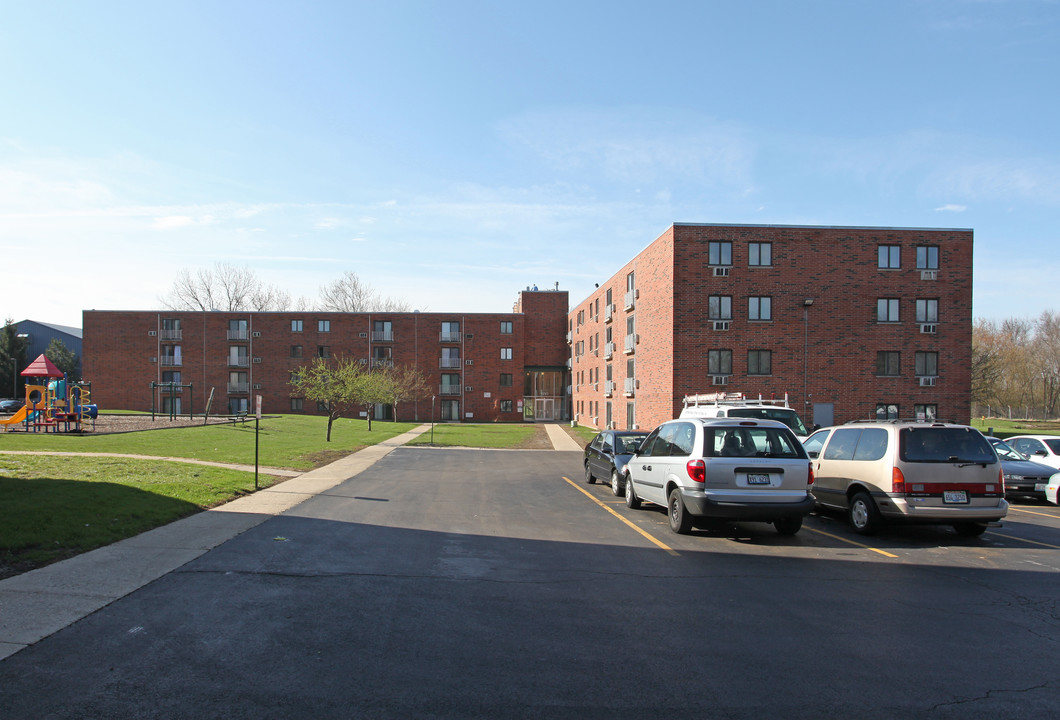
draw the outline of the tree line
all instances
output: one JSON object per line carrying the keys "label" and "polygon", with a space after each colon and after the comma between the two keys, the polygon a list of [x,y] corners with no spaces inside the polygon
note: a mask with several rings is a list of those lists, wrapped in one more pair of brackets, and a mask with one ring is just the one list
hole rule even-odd
{"label": "tree line", "polygon": [[1060,415],[1060,314],[1045,310],[1037,319],[1011,318],[999,321],[977,320],[973,326],[972,349],[972,404],[988,406],[994,415],[1014,414],[1054,418]]}
{"label": "tree line", "polygon": [[[9,317],[0,330],[0,397],[6,397],[8,392],[12,392],[14,400],[21,397],[24,385],[21,373],[34,358],[27,358],[28,340],[19,336],[18,325]],[[80,357],[57,338],[53,338],[43,353],[55,366],[72,380],[79,380],[77,372]]]}

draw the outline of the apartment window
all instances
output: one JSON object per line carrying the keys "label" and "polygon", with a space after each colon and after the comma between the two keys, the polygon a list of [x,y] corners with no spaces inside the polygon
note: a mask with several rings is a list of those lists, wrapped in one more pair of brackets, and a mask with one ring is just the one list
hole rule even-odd
{"label": "apartment window", "polygon": [[631,315],[627,316],[626,323],[626,335],[631,336],[635,334],[635,316]]}
{"label": "apartment window", "polygon": [[303,332],[303,320],[299,319],[294,319],[296,320],[291,320],[291,332]]}
{"label": "apartment window", "polygon": [[605,401],[605,427],[611,427],[613,419],[613,410],[611,401]]}
{"label": "apartment window", "polygon": [[231,397],[228,402],[229,414],[247,413],[249,406],[249,398],[245,397]]}
{"label": "apartment window", "polygon": [[317,349],[317,357],[322,358],[330,358],[330,346],[324,345],[319,345]]}
{"label": "apartment window", "polygon": [[708,315],[710,320],[732,320],[732,300],[731,296],[708,296]]}
{"label": "apartment window", "polygon": [[505,360],[512,360],[512,347],[502,347],[500,350],[500,359]]}
{"label": "apartment window", "polygon": [[931,421],[935,420],[937,416],[937,404],[914,404],[914,415],[918,420],[921,419]]}
{"label": "apartment window", "polygon": [[626,404],[627,426],[628,429],[633,429],[635,426],[635,402],[629,402]]}
{"label": "apartment window", "polygon": [[440,338],[441,342],[458,342],[461,340],[460,329],[460,323],[453,321],[445,321],[441,323],[441,331]]}
{"label": "apartment window", "polygon": [[290,409],[293,411],[303,411],[304,399],[302,398],[296,398],[292,397],[290,400]]}
{"label": "apartment window", "polygon": [[627,311],[634,307],[636,299],[635,274],[632,272],[626,276],[626,290],[624,298],[624,306]]}
{"label": "apartment window", "polygon": [[181,345],[169,345],[163,344],[161,347],[161,364],[164,366],[182,366],[182,360],[181,356],[182,350]]}
{"label": "apartment window", "polygon": [[925,376],[933,377],[938,375],[938,352],[923,352],[919,351],[915,353],[915,376]]}
{"label": "apartment window", "polygon": [[748,265],[752,266],[772,266],[772,244],[768,242],[751,242],[748,247],[749,257]]}
{"label": "apartment window", "polygon": [[936,246],[917,246],[916,251],[916,255],[917,269],[927,270],[938,269],[939,265],[939,248]]}
{"label": "apartment window", "polygon": [[710,266],[727,266],[732,264],[732,243],[727,241],[711,241],[708,247],[708,261]]}
{"label": "apartment window", "polygon": [[442,373],[441,378],[440,394],[445,395],[460,395],[461,375],[454,373]]}
{"label": "apartment window", "polygon": [[895,298],[880,298],[877,302],[877,322],[899,322],[899,299]]}
{"label": "apartment window", "polygon": [[441,368],[457,368],[461,367],[460,349],[457,347],[441,347]]}
{"label": "apartment window", "polygon": [[381,320],[374,320],[373,325],[372,338],[373,342],[392,342],[394,338],[393,333],[393,325],[391,321]]}
{"label": "apartment window", "polygon": [[631,272],[627,274],[626,281],[626,290],[629,291],[635,290],[635,272]]}
{"label": "apartment window", "polygon": [[303,357],[303,345],[292,345],[290,351],[290,357],[295,358],[299,358]]}
{"label": "apartment window", "polygon": [[750,350],[748,353],[748,375],[771,375],[771,350]]}
{"label": "apartment window", "polygon": [[234,367],[245,367],[249,366],[249,361],[248,350],[246,346],[241,345],[239,346],[230,346],[229,348],[228,365]]}
{"label": "apartment window", "polygon": [[162,319],[161,340],[181,340],[182,336],[180,319]]}
{"label": "apartment window", "polygon": [[441,419],[444,421],[460,420],[459,410],[460,406],[459,400],[441,400],[440,405]]}
{"label": "apartment window", "polygon": [[708,350],[708,374],[713,375],[732,375],[732,350]]}
{"label": "apartment window", "polygon": [[917,323],[934,323],[938,322],[938,299],[916,299],[916,319]]}
{"label": "apartment window", "polygon": [[896,269],[900,268],[900,246],[896,245],[880,245],[878,248],[878,267],[882,269]]}
{"label": "apartment window", "polygon": [[330,332],[331,328],[330,324],[330,320],[318,320],[318,332]]}
{"label": "apartment window", "polygon": [[500,321],[500,333],[503,335],[511,335],[513,332],[513,321]]}
{"label": "apartment window", "polygon": [[748,299],[748,320],[768,321],[772,320],[771,309],[771,297],[767,296],[753,296]]}
{"label": "apartment window", "polygon": [[248,373],[241,371],[233,371],[229,373],[228,388],[228,393],[247,393],[249,389]]}
{"label": "apartment window", "polygon": [[387,367],[393,365],[392,356],[392,348],[388,346],[377,346],[372,348],[372,367]]}
{"label": "apartment window", "polygon": [[891,403],[877,403],[875,413],[877,420],[888,420],[899,419],[899,405]]}
{"label": "apartment window", "polygon": [[500,411],[507,413],[513,412],[513,400],[500,400]]}
{"label": "apartment window", "polygon": [[181,384],[181,371],[163,371],[161,375],[161,383]]}
{"label": "apartment window", "polygon": [[167,394],[162,396],[162,407],[161,409],[163,413],[172,413],[178,415],[182,413],[182,398],[178,396],[171,396]]}
{"label": "apartment window", "polygon": [[500,373],[499,385],[502,387],[511,387],[513,384],[513,375],[509,373]]}
{"label": "apartment window", "polygon": [[228,340],[244,340],[249,339],[249,325],[247,319],[232,319],[228,321]]}
{"label": "apartment window", "polygon": [[898,376],[900,367],[899,361],[900,359],[900,352],[896,351],[878,351],[876,363],[876,375],[881,376]]}

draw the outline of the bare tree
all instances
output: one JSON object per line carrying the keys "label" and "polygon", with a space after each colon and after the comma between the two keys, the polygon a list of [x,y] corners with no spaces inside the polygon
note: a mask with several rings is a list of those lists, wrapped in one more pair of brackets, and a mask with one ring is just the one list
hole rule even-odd
{"label": "bare tree", "polygon": [[287,292],[275,286],[267,285],[248,267],[240,267],[218,261],[212,268],[200,268],[194,271],[187,268],[180,270],[169,293],[160,299],[165,308],[174,310],[283,311],[291,308],[291,297]]}
{"label": "bare tree", "polygon": [[381,297],[372,287],[360,280],[354,271],[347,271],[340,278],[320,288],[320,309],[325,311],[348,312],[408,312],[412,310],[411,305],[404,300]]}

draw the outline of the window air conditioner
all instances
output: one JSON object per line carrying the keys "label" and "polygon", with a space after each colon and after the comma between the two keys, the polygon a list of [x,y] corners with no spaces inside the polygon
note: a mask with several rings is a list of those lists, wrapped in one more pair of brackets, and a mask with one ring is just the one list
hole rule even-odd
{"label": "window air conditioner", "polygon": [[920,324],[920,332],[924,334],[936,334],[937,330],[937,324]]}
{"label": "window air conditioner", "polygon": [[713,267],[713,277],[728,277],[730,274],[730,267]]}
{"label": "window air conditioner", "polygon": [[936,386],[937,377],[933,376],[928,377],[919,377],[919,383],[921,387],[932,387]]}
{"label": "window air conditioner", "polygon": [[712,378],[712,385],[728,385],[729,376],[721,375],[713,375]]}
{"label": "window air conditioner", "polygon": [[465,365],[473,365],[473,361],[472,359],[469,359],[465,360]]}
{"label": "window air conditioner", "polygon": [[150,337],[154,337],[157,336],[157,331],[153,330],[151,330],[147,332]]}
{"label": "window air conditioner", "polygon": [[474,338],[473,334],[469,333],[465,334],[465,340],[470,340]]}
{"label": "window air conditioner", "polygon": [[254,331],[253,330],[252,335],[253,338],[257,338],[261,337],[261,332],[259,331]]}
{"label": "window air conditioner", "polygon": [[730,325],[730,321],[713,321],[713,330],[718,331],[725,331],[729,330]]}
{"label": "window air conditioner", "polygon": [[358,335],[359,338],[366,338],[368,337],[368,333],[366,332],[359,332]]}
{"label": "window air conditioner", "polygon": [[262,384],[260,383],[257,383],[253,384],[253,389],[256,390],[261,390],[262,388]]}
{"label": "window air conditioner", "polygon": [[937,270],[921,270],[921,280],[933,281],[937,280]]}

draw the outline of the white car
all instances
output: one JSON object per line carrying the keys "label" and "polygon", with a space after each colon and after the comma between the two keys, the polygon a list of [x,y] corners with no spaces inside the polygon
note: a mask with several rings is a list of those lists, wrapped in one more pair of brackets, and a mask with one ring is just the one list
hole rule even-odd
{"label": "white car", "polygon": [[1060,499],[1058,496],[1060,489],[1060,473],[1055,473],[1050,479],[1046,487],[1046,497],[1047,501],[1053,504],[1060,505]]}
{"label": "white car", "polygon": [[1022,435],[1003,439],[1009,446],[1026,456],[1032,461],[1044,464],[1060,470],[1060,436],[1054,435]]}

